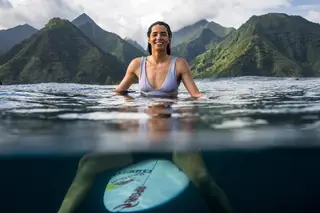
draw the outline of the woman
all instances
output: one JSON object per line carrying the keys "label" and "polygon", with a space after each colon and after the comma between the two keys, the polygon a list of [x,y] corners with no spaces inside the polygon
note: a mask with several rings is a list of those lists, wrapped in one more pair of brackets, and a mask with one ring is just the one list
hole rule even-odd
{"label": "woman", "polygon": [[[180,82],[182,81],[191,96],[197,98],[202,96],[192,78],[190,70],[186,61],[180,58],[170,56],[170,45],[172,34],[169,26],[163,22],[156,22],[149,27],[148,34],[148,50],[151,55],[147,57],[135,58],[129,65],[124,78],[114,91],[121,94],[126,92],[128,88],[132,85],[136,78],[138,78],[142,95],[176,97]],[[74,212],[90,188],[96,175],[106,170],[110,169],[119,168],[132,164],[134,160],[131,154],[126,154],[92,153],[86,155],[80,160],[76,176],[58,212],[61,213],[69,213]],[[212,212],[218,213],[227,212],[231,212],[231,208],[227,199],[223,192],[213,180],[207,170],[200,154],[196,152],[190,153],[174,153],[171,160],[183,171],[194,184]]]}
{"label": "woman", "polygon": [[170,56],[171,51],[170,46],[172,35],[169,25],[159,21],[154,23],[149,27],[147,35],[148,37],[148,50],[151,56],[134,58],[129,65],[124,78],[114,91],[122,93],[127,91],[127,90],[138,77],[139,81],[139,85],[141,92],[143,95],[176,97],[178,93],[178,88],[181,81],[182,81],[190,95],[198,99],[201,95],[192,77],[188,63],[184,59]]}

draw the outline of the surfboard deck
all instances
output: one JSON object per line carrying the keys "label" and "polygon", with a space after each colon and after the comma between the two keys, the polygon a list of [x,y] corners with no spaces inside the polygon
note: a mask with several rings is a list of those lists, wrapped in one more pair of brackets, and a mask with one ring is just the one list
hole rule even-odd
{"label": "surfboard deck", "polygon": [[189,184],[189,179],[173,162],[166,160],[153,159],[140,162],[129,166],[117,172],[109,181],[105,190],[103,199],[104,205],[109,212],[129,212],[140,211],[150,209],[168,202],[177,196],[185,190]]}

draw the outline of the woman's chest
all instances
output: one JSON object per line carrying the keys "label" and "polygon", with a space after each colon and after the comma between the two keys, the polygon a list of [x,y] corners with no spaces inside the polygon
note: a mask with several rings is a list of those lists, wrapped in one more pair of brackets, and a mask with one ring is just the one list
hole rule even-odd
{"label": "woman's chest", "polygon": [[171,80],[170,77],[172,78],[172,70],[169,64],[168,65],[158,66],[146,65],[145,71],[146,75],[145,75],[147,80],[149,84],[153,89],[157,89],[161,88],[164,83],[168,80]]}

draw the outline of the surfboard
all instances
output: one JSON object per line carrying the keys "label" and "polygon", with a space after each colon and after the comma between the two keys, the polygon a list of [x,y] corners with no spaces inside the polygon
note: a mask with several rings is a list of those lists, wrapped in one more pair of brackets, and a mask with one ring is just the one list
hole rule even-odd
{"label": "surfboard", "polygon": [[119,171],[111,178],[106,186],[103,199],[104,205],[109,212],[129,212],[140,211],[150,209],[168,202],[183,192],[187,187],[189,183],[188,177],[173,163],[167,160],[159,160],[155,159],[140,162],[129,166]]}

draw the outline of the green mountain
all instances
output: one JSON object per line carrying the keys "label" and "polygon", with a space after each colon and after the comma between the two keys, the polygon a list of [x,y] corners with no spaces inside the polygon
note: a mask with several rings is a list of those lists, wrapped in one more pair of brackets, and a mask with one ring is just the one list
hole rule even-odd
{"label": "green mountain", "polygon": [[186,59],[189,62],[197,56],[201,54],[211,47],[213,47],[223,39],[219,37],[215,34],[209,29],[207,28],[203,28],[196,37],[187,42],[180,44],[179,45],[172,48],[172,54],[176,56],[182,57]]}
{"label": "green mountain", "polygon": [[209,29],[216,35],[221,38],[225,38],[227,36],[235,30],[234,28],[227,28],[220,25],[214,22],[210,22],[204,19],[202,19],[193,24],[184,27],[177,31],[173,32],[172,44],[170,46],[175,47],[181,44],[187,43],[194,39],[200,35],[203,29]]}
{"label": "green mountain", "polygon": [[123,39],[125,39],[125,41],[126,41],[134,46],[143,52],[144,52],[145,56],[146,55],[150,54],[147,52],[147,48],[145,49],[138,43],[135,41],[127,37]]}
{"label": "green mountain", "polygon": [[195,58],[192,62],[192,71],[195,77],[232,76],[254,75],[255,76],[320,76],[320,25],[310,22],[299,16],[290,16],[285,14],[275,13],[271,13],[259,16],[253,16],[236,31],[229,36],[215,47],[208,50]]}
{"label": "green mountain", "polygon": [[97,25],[90,17],[85,14],[83,14],[71,22],[78,27],[82,32],[104,51],[111,54],[115,55],[118,59],[125,63],[126,67],[130,63],[132,59],[145,55],[146,55],[146,52],[141,50],[130,43],[126,41],[116,34],[104,30]]}
{"label": "green mountain", "polygon": [[7,51],[15,45],[28,38],[37,32],[38,32],[38,30],[27,24],[23,24],[25,25],[19,25],[15,27],[4,30],[0,30],[0,44],[1,42],[0,49],[0,53],[3,53]]}
{"label": "green mountain", "polygon": [[29,38],[18,44],[11,49],[4,55],[0,59],[0,80],[5,84],[19,84],[40,83],[51,82],[68,83],[101,84],[110,84],[120,81],[124,75],[126,67],[114,56],[103,51],[89,39],[75,26],[71,22],[58,18],[54,18],[49,21],[44,28]]}
{"label": "green mountain", "polygon": [[220,25],[214,22],[209,22],[206,20],[201,20],[193,24],[186,26],[178,31],[173,33],[172,48],[172,53],[177,56],[185,58],[190,63],[195,57],[209,49],[213,47],[220,42],[225,39],[228,35],[236,29],[232,28],[227,28]]}
{"label": "green mountain", "polygon": [[207,20],[201,20],[193,24],[186,26],[182,28],[177,31],[173,32],[171,44],[172,49],[173,48],[181,44],[189,42],[191,40],[198,35],[201,30],[208,22]]}
{"label": "green mountain", "polygon": [[73,24],[78,27],[84,24],[89,23],[95,24],[95,22],[85,13],[82,14],[73,20],[72,23]]}
{"label": "green mountain", "polygon": [[235,28],[231,27],[224,27],[219,24],[212,21],[210,22],[208,22],[204,27],[204,28],[208,28],[209,29],[213,32],[218,36],[222,38],[226,38],[228,36],[233,32],[235,31]]}

